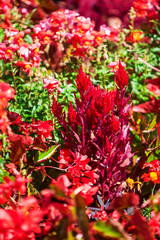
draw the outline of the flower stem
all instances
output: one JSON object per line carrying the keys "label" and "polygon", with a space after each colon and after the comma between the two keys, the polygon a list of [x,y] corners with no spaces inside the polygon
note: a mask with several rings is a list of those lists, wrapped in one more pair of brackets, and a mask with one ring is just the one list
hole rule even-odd
{"label": "flower stem", "polygon": [[52,121],[53,125],[54,123],[54,121],[52,113],[52,107],[51,106],[50,95],[48,91],[48,97],[49,109]]}
{"label": "flower stem", "polygon": [[156,183],[155,183],[151,191],[151,194],[153,197],[155,189],[156,185]]}

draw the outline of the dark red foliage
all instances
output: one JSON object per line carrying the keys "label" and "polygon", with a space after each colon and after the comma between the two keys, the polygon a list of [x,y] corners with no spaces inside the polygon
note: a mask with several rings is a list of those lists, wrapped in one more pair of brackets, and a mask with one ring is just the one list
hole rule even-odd
{"label": "dark red foliage", "polygon": [[53,95],[53,99],[52,110],[53,111],[55,116],[58,117],[62,117],[62,108],[60,104],[58,103],[57,102],[54,96]]}
{"label": "dark red foliage", "polygon": [[148,225],[145,218],[142,216],[138,210],[137,209],[131,218],[130,223],[132,227],[132,229],[135,227],[134,231],[136,235],[137,239],[148,240],[153,240],[155,239],[152,234],[151,231],[151,230]]}
{"label": "dark red foliage", "polygon": [[9,140],[11,144],[10,152],[11,150],[10,157],[10,161],[15,164],[18,165],[19,165],[20,161],[25,161],[26,159],[26,147],[28,147],[33,144],[33,138],[29,136],[27,136],[16,134],[11,134],[13,135],[9,136]]}
{"label": "dark red foliage", "polygon": [[133,193],[127,193],[129,194],[124,194],[123,196],[116,199],[115,198],[111,205],[111,208],[118,210],[120,210],[133,206],[133,207],[137,207],[139,203],[139,196]]}
{"label": "dark red foliage", "polygon": [[[70,104],[67,117],[62,112],[62,107],[54,98],[53,103],[52,110],[58,121],[63,127],[62,134],[64,138],[66,150],[62,152],[59,159],[61,168],[62,167],[68,168],[69,177],[74,182],[81,182],[80,179],[92,183],[88,179],[92,176],[86,176],[87,170],[79,163],[75,161],[75,156],[79,156],[77,154],[82,157],[86,156],[88,160],[84,167],[91,167],[93,172],[92,174],[93,178],[92,182],[93,183],[99,186],[103,196],[107,199],[112,198],[119,195],[122,188],[122,183],[126,178],[126,168],[130,163],[132,156],[129,137],[129,129],[127,117],[128,111],[130,106],[126,104],[129,101],[124,98],[126,88],[128,81],[128,75],[119,62],[119,68],[116,74],[117,84],[120,87],[112,91],[102,90],[99,86],[95,87],[94,86],[89,78],[83,71],[81,66],[76,79],[77,88],[80,94],[80,99],[75,97],[76,108],[74,109],[72,104]],[[78,170],[79,175],[76,174]],[[82,178],[82,171],[84,176]],[[99,177],[97,179],[97,173]]]}

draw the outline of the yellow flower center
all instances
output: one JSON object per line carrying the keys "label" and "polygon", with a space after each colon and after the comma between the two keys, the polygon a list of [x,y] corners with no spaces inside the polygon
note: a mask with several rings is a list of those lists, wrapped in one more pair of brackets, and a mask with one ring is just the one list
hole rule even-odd
{"label": "yellow flower center", "polygon": [[134,41],[140,41],[142,37],[143,33],[142,35],[142,32],[133,32],[133,37]]}
{"label": "yellow flower center", "polygon": [[151,172],[150,175],[151,180],[154,181],[158,179],[157,173],[155,172]]}
{"label": "yellow flower center", "polygon": [[36,54],[37,53],[39,52],[39,48],[37,48],[34,50]]}
{"label": "yellow flower center", "polygon": [[45,36],[44,39],[46,41],[50,40],[51,39],[47,36]]}
{"label": "yellow flower center", "polygon": [[126,182],[130,188],[133,188],[134,182],[134,180],[130,178],[127,178]]}
{"label": "yellow flower center", "polygon": [[101,42],[102,39],[99,35],[96,39],[97,42]]}
{"label": "yellow flower center", "polygon": [[7,49],[6,53],[10,54],[11,52],[12,54],[12,50],[8,49]]}
{"label": "yellow flower center", "polygon": [[89,41],[85,41],[84,44],[87,46],[90,44]]}
{"label": "yellow flower center", "polygon": [[17,44],[20,44],[24,42],[22,38],[19,38],[17,42],[19,43]]}
{"label": "yellow flower center", "polygon": [[31,67],[28,63],[26,66],[25,64],[25,69],[30,69]]}

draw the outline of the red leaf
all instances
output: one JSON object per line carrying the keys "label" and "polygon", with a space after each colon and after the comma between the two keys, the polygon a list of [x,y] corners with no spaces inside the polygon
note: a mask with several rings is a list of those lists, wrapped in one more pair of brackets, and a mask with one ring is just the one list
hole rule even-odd
{"label": "red leaf", "polygon": [[136,207],[139,203],[139,196],[136,194],[132,193],[129,193],[125,194],[121,197],[119,197],[113,200],[112,205],[111,203],[111,208],[113,208],[117,210],[119,210],[127,208],[132,206]]}
{"label": "red leaf", "polygon": [[160,128],[158,128],[158,131],[157,129],[159,140],[160,138]]}
{"label": "red leaf", "polygon": [[31,145],[32,143],[33,145],[33,138],[29,136],[27,136],[16,134],[14,134],[9,137],[9,141],[11,142],[11,146],[10,161],[16,164],[16,165],[20,163],[19,162],[22,158],[23,156],[26,152],[26,147]]}
{"label": "red leaf", "polygon": [[132,215],[130,222],[132,227],[133,225],[135,226],[136,234],[136,239],[143,240],[154,240],[153,236],[152,236],[150,228],[144,217],[141,216],[138,210],[136,210],[133,216]]}
{"label": "red leaf", "polygon": [[159,113],[160,111],[160,100],[158,99],[159,100],[154,100],[147,102],[143,103],[133,107],[133,111],[137,112],[146,113]]}
{"label": "red leaf", "polygon": [[148,84],[147,85],[147,89],[153,93],[154,95],[159,96],[160,96],[160,85],[158,86],[154,84],[150,83]]}
{"label": "red leaf", "polygon": [[154,85],[160,87],[160,78],[157,78],[153,79],[147,79],[146,82]]}
{"label": "red leaf", "polygon": [[57,180],[57,187],[61,190],[65,192],[68,187],[71,186],[71,183],[66,175],[60,175]]}

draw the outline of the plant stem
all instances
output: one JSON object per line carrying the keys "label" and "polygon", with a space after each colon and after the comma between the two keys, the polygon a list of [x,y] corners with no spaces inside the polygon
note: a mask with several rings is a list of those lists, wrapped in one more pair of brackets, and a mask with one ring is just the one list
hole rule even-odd
{"label": "plant stem", "polygon": [[160,72],[160,69],[157,68],[148,63],[144,60],[142,58],[138,57],[139,60],[145,64],[145,65],[158,72]]}
{"label": "plant stem", "polygon": [[54,125],[54,120],[52,114],[51,102],[50,101],[50,95],[48,91],[48,100],[50,112],[51,116],[52,122]]}
{"label": "plant stem", "polygon": [[155,189],[156,185],[156,183],[155,183],[152,189],[151,194],[153,197]]}
{"label": "plant stem", "polygon": [[80,116],[80,118],[82,126],[82,147],[86,146],[85,145],[85,132],[84,121],[82,116]]}

